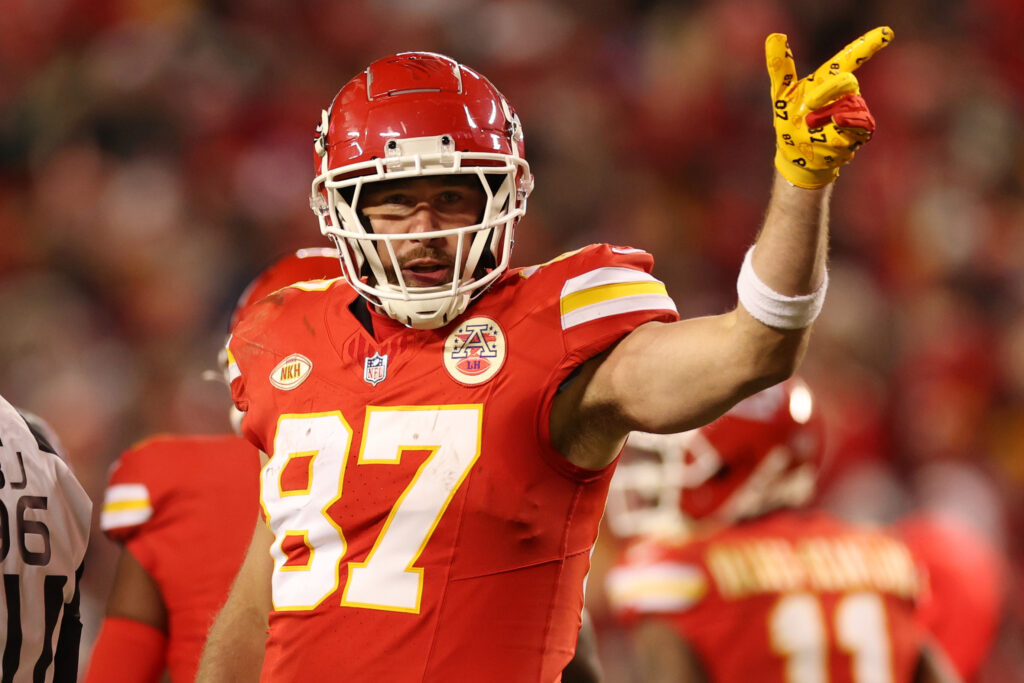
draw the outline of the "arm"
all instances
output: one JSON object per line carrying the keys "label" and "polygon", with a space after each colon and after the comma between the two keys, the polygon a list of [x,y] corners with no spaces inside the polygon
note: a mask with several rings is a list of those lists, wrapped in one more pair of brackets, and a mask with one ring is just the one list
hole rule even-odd
{"label": "arm", "polygon": [[[551,429],[553,443],[567,459],[581,467],[597,468],[612,461],[630,431],[672,433],[698,427],[718,417],[738,401],[792,375],[802,358],[810,332],[809,321],[796,328],[768,325],[741,305],[726,314],[685,320],[670,324],[648,323],[631,332],[613,348],[585,363],[577,378],[557,396],[552,406]],[[823,134],[803,123],[809,110],[849,96],[858,86],[851,72],[892,38],[888,29],[877,29],[849,45],[814,73],[815,87],[808,86],[811,77],[798,81],[784,35],[772,34],[765,45],[772,85],[778,141],[777,168],[766,216],[752,253],[752,273],[778,297],[804,297],[824,292],[828,238],[828,205],[838,166],[852,159],[854,150],[866,141],[868,132],[839,126],[850,121],[836,114],[836,124]],[[815,141],[787,147],[802,136]]]}
{"label": "arm", "polygon": [[[764,325],[739,306],[727,314],[679,321],[671,324],[650,323],[634,330],[611,350],[587,362],[576,380],[555,399],[552,412],[552,434],[555,444],[570,461],[585,467],[601,467],[614,457],[630,430],[671,433],[694,428],[715,419],[739,400],[790,376],[803,353],[810,329],[782,330]],[[764,267],[761,279],[777,290],[799,295],[814,290],[823,278],[827,231],[826,202],[830,189],[808,190],[794,187],[777,177],[765,224],[754,252],[755,267]],[[768,261],[778,254],[787,255],[782,259]]]}
{"label": "arm", "polygon": [[258,681],[261,671],[268,626],[268,615],[272,608],[271,593],[272,562],[269,550],[274,539],[273,535],[262,519],[258,519],[249,549],[233,585],[226,603],[212,626],[200,661],[196,683],[219,683],[241,681]]}
{"label": "arm", "polygon": [[633,631],[633,645],[637,669],[640,674],[640,679],[649,683],[704,683],[708,680],[695,654],[687,643],[663,621],[648,619],[639,624]]}
{"label": "arm", "polygon": [[143,683],[156,683],[164,669],[167,637],[167,613],[159,588],[149,573],[126,547],[118,561],[113,587],[106,606],[106,615],[89,661],[86,683],[114,680]]}

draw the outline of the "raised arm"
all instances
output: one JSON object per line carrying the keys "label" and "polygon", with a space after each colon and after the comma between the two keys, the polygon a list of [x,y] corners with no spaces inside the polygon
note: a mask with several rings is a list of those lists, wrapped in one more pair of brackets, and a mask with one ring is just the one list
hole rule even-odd
{"label": "raised arm", "polygon": [[268,628],[268,616],[272,606],[270,589],[273,565],[269,552],[274,537],[263,521],[259,518],[248,550],[226,603],[211,628],[200,662],[196,679],[196,683],[240,683],[259,680]]}
{"label": "raised arm", "polygon": [[766,58],[771,85],[777,145],[772,193],[763,226],[741,269],[737,285],[740,304],[729,313],[666,324],[650,323],[634,330],[615,347],[586,363],[576,379],[555,399],[550,423],[554,443],[571,462],[584,467],[601,467],[613,459],[630,430],[672,434],[710,422],[740,400],[788,377],[800,363],[810,332],[810,326],[822,306],[827,282],[828,202],[839,167],[852,159],[857,148],[869,139],[875,126],[852,72],[893,39],[891,30],[884,26],[859,37],[808,77],[798,80],[785,35],[773,34],[766,39]]}

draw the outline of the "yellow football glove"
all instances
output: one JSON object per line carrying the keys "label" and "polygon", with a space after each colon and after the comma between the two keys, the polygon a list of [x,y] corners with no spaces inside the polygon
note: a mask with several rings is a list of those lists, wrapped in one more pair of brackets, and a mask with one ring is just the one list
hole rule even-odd
{"label": "yellow football glove", "polygon": [[839,167],[853,159],[855,150],[869,140],[876,124],[859,92],[858,82],[852,72],[890,42],[895,37],[890,27],[879,27],[870,31],[848,45],[809,76],[797,80],[793,57],[784,34],[772,33],[766,40],[766,62],[771,82],[777,147],[775,166],[790,183],[805,188],[819,188],[833,182],[839,174]]}

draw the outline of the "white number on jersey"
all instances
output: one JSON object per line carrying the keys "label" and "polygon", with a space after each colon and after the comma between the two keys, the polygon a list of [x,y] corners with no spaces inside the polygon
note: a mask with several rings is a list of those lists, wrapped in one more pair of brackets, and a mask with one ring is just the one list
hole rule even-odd
{"label": "white number on jersey", "polygon": [[[372,407],[368,409],[356,466],[383,467],[400,463],[404,450],[427,450],[430,454],[396,500],[378,538],[364,562],[349,562],[349,578],[341,599],[343,605],[392,611],[419,612],[424,571],[415,565],[453,497],[481,452],[482,406]],[[344,533],[327,514],[332,504],[344,496],[342,487],[353,431],[339,411],[328,413],[281,416],[274,441],[274,455],[262,469],[261,498],[275,541],[270,551],[274,561],[272,591],[275,610],[312,610],[338,588],[339,565],[346,552]],[[308,463],[308,487],[297,491],[282,487],[281,476],[292,458],[304,458]],[[305,546],[305,561],[296,565],[286,547]]]}
{"label": "white number on jersey", "polygon": [[[786,680],[792,683],[827,683],[829,642],[826,619],[819,599],[811,593],[797,593],[783,596],[776,605],[769,618],[769,640],[774,650],[786,657]],[[835,643],[851,656],[853,680],[857,683],[891,683],[893,679],[890,643],[884,602],[878,594],[870,592],[859,592],[843,596],[835,606],[833,620]]]}

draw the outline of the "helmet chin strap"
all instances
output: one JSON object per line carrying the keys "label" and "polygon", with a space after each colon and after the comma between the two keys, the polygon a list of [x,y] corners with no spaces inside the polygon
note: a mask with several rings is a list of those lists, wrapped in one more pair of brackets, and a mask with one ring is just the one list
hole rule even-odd
{"label": "helmet chin strap", "polygon": [[409,327],[416,329],[436,329],[443,326],[460,315],[468,306],[470,299],[469,294],[462,294],[453,297],[448,295],[439,297],[435,300],[406,301],[400,300],[385,300],[375,306],[378,310],[395,320]]}

